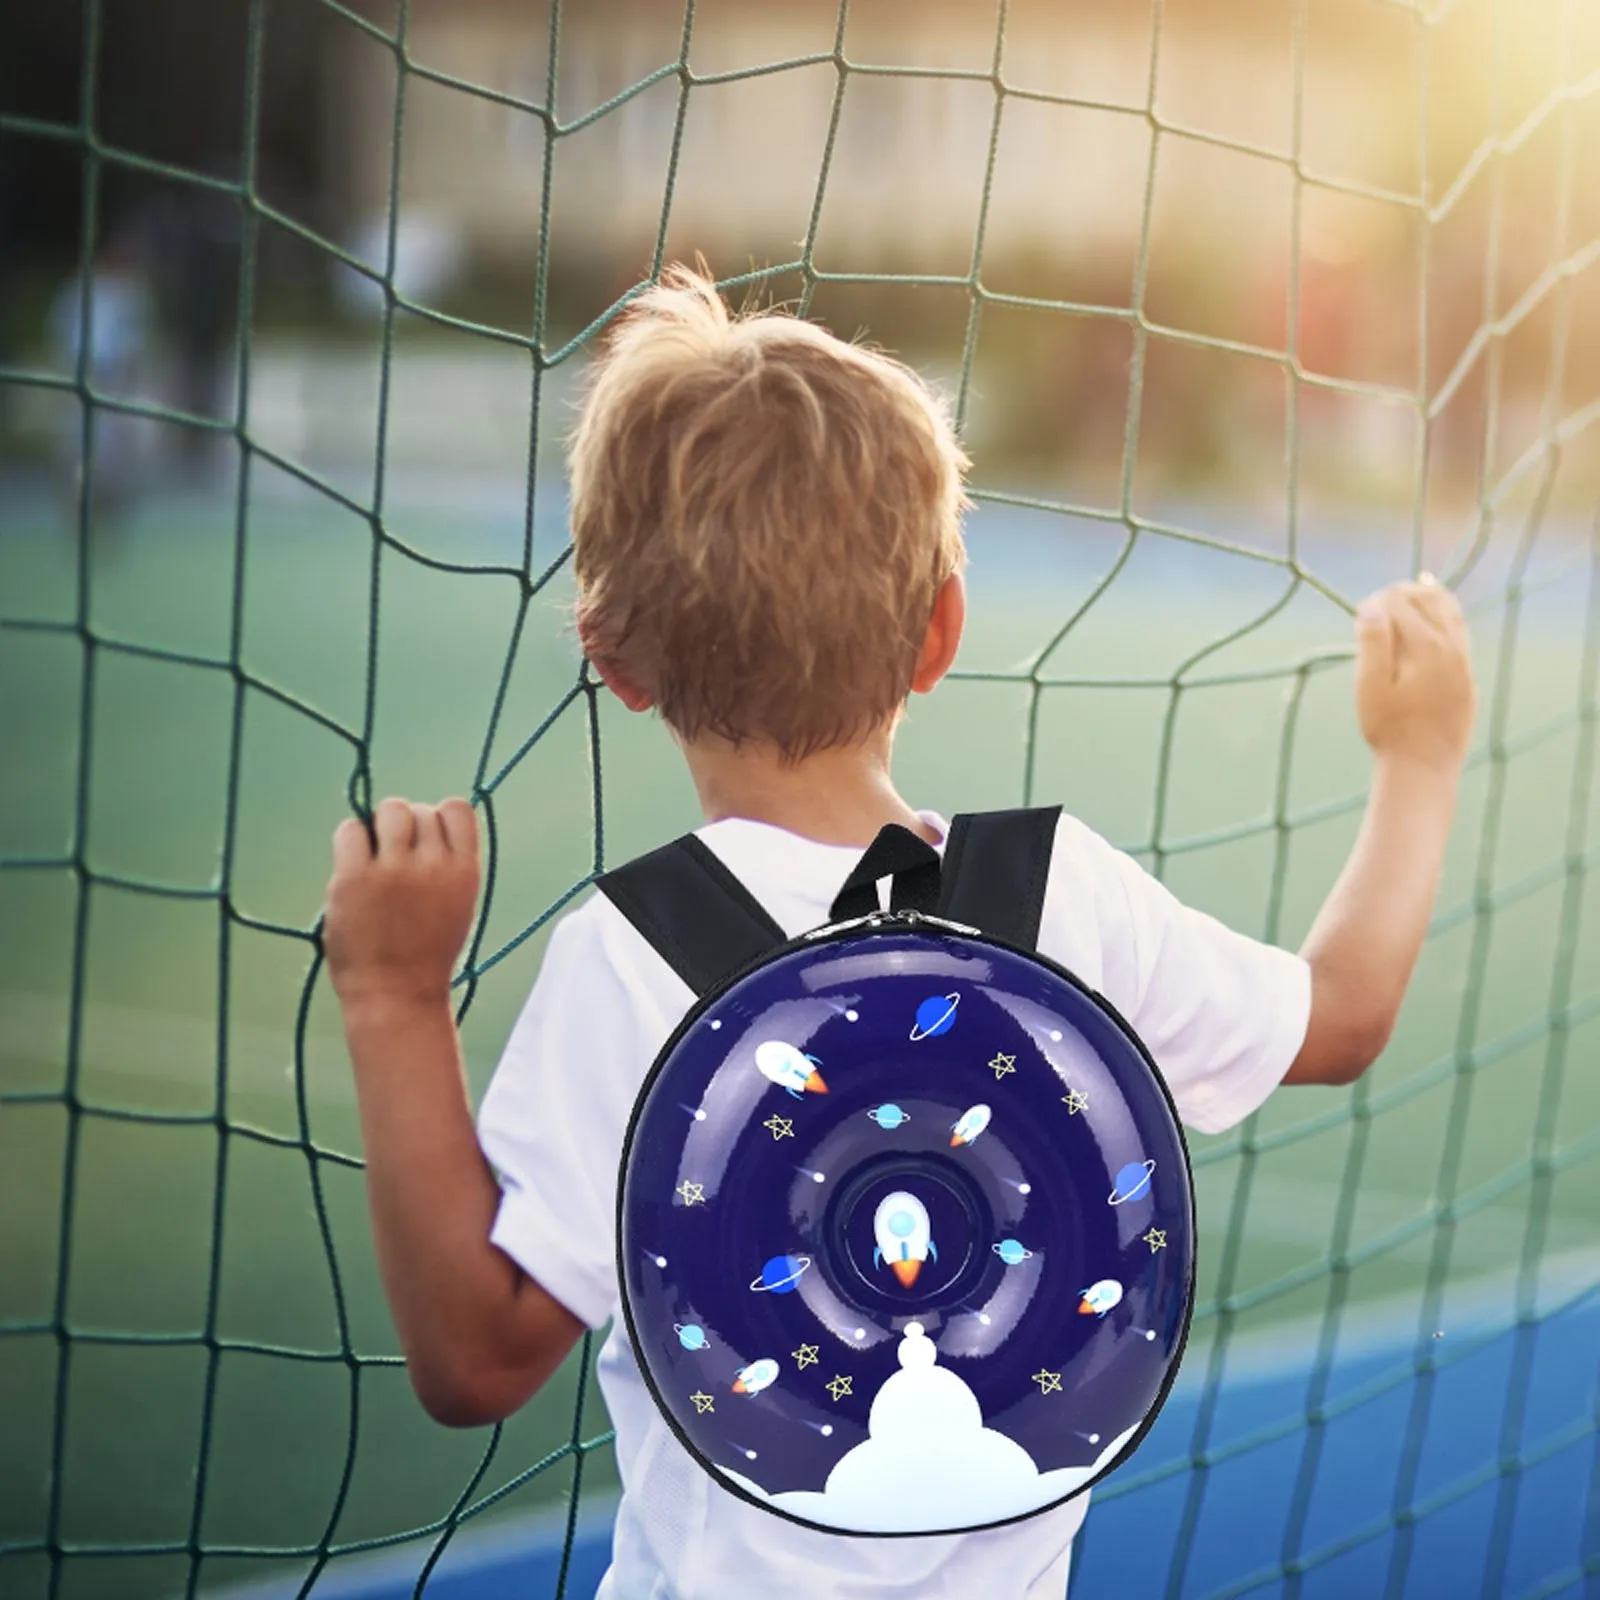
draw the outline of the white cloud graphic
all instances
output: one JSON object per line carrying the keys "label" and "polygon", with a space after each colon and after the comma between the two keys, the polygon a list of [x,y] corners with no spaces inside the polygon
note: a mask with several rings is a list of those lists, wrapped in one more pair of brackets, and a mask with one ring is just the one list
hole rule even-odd
{"label": "white cloud graphic", "polygon": [[937,1365],[937,1350],[918,1323],[907,1324],[897,1355],[902,1369],[890,1377],[875,1396],[869,1415],[869,1438],[847,1452],[834,1466],[822,1491],[787,1491],[770,1495],[742,1475],[719,1466],[722,1475],[777,1508],[823,1526],[861,1532],[936,1533],[1012,1518],[1045,1507],[1083,1487],[1120,1451],[1138,1428],[1131,1428],[1108,1442],[1094,1463],[1040,1473],[1028,1452],[1008,1437],[985,1427],[977,1397],[956,1374]]}

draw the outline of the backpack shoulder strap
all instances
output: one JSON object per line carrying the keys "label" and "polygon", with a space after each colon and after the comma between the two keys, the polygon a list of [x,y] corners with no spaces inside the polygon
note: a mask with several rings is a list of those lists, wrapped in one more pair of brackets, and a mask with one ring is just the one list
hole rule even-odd
{"label": "backpack shoulder strap", "polygon": [[720,858],[695,834],[689,834],[601,875],[595,884],[686,983],[698,998],[727,976],[788,939],[787,934]]}
{"label": "backpack shoulder strap", "polygon": [[[901,828],[887,827],[862,859],[833,907],[833,916],[859,915],[878,904],[873,884],[879,876],[896,876],[895,905],[916,905],[1031,950],[1036,944],[1060,806],[958,815],[953,819],[943,861],[936,907],[930,907],[932,883],[923,881],[938,864],[933,850]],[[699,997],[727,976],[787,941],[787,934],[731,870],[695,834],[688,834],[600,876],[595,884]],[[868,893],[872,905],[853,903]]]}
{"label": "backpack shoulder strap", "polygon": [[945,850],[938,913],[1029,950],[1036,947],[1060,805],[1040,808],[1000,810],[954,817]]}

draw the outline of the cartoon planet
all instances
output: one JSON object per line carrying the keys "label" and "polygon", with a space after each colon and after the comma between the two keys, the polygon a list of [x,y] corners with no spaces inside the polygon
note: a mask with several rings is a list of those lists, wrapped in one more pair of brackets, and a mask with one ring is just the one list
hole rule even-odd
{"label": "cartoon planet", "polygon": [[994,1253],[998,1255],[1007,1266],[1013,1266],[1033,1257],[1034,1253],[1024,1247],[1021,1242],[1013,1238],[1006,1238],[992,1246]]}
{"label": "cartoon planet", "polygon": [[1123,1296],[1123,1288],[1119,1281],[1107,1279],[1098,1281],[1081,1291],[1082,1297],[1078,1310],[1079,1314],[1093,1314],[1103,1317],[1120,1302]]}
{"label": "cartoon planet", "polygon": [[988,1126],[991,1118],[991,1107],[981,1103],[969,1107],[953,1126],[949,1146],[956,1147],[972,1143]]}
{"label": "cartoon planet", "polygon": [[799,1280],[812,1265],[812,1258],[805,1256],[779,1255],[770,1258],[764,1263],[761,1273],[749,1286],[752,1291],[785,1294],[793,1291]]}
{"label": "cartoon planet", "polygon": [[953,994],[929,996],[917,1007],[915,1024],[910,1034],[911,1043],[946,1034],[953,1025],[961,997],[958,992]]}
{"label": "cartoon planet", "polygon": [[796,1098],[801,1098],[804,1091],[826,1093],[826,1085],[816,1068],[815,1058],[806,1055],[790,1044],[780,1041],[766,1041],[756,1047],[755,1062],[759,1071],[772,1082]]}
{"label": "cartoon planet", "polygon": [[887,1103],[868,1110],[867,1115],[881,1128],[891,1131],[910,1121],[909,1114],[896,1104]]}
{"label": "cartoon planet", "polygon": [[705,1349],[709,1346],[709,1340],[702,1327],[693,1323],[685,1325],[674,1324],[673,1330],[683,1348],[690,1351],[697,1351]]}
{"label": "cartoon planet", "polygon": [[1148,1192],[1156,1163],[1152,1158],[1142,1162],[1127,1163],[1118,1171],[1108,1201],[1110,1205],[1115,1206],[1140,1198]]}
{"label": "cartoon planet", "polygon": [[735,1393],[754,1395],[758,1394],[771,1385],[779,1375],[779,1364],[775,1359],[763,1358],[743,1368],[737,1373],[733,1387]]}

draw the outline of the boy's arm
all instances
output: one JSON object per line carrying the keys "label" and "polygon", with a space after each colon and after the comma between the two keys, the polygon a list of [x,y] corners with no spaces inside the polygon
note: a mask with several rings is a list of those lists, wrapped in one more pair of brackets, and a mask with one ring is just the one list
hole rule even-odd
{"label": "boy's arm", "polygon": [[470,924],[478,883],[476,822],[469,806],[457,799],[435,808],[386,799],[374,813],[374,844],[361,824],[349,819],[336,832],[323,940],[353,1062],[367,1167],[367,1188],[380,1270],[414,1387],[425,1408],[440,1422],[466,1427],[500,1419],[518,1408],[555,1371],[583,1331],[583,1324],[489,1241],[501,1191],[480,1148],[472,1120],[449,993],[451,971]]}
{"label": "boy's arm", "polygon": [[1363,734],[1375,753],[1373,786],[1361,828],[1348,862],[1317,917],[1301,951],[1312,971],[1312,1006],[1306,1037],[1284,1083],[1347,1084],[1356,1080],[1387,1043],[1431,917],[1476,705],[1466,626],[1455,597],[1430,579],[1392,586],[1364,602],[1358,611],[1357,708]]}

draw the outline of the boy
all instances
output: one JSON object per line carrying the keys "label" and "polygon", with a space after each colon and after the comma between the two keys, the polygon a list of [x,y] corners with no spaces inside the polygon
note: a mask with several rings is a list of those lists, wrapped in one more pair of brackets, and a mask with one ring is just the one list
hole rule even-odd
{"label": "boy", "polygon": [[[831,899],[881,825],[895,821],[942,845],[944,820],[901,799],[889,776],[892,736],[908,693],[932,691],[955,658],[964,618],[960,521],[964,459],[942,408],[907,368],[787,316],[731,318],[711,284],[680,269],[629,308],[594,372],[572,448],[573,529],[581,643],[606,683],[633,711],[657,706],[689,763],[706,819],[701,836],[792,935],[826,920]],[[643,1074],[692,1001],[689,990],[604,896],[594,896],[555,925],[537,981],[473,1126],[448,995],[451,973],[472,918],[478,884],[475,818],[461,799],[434,808],[390,799],[376,809],[374,846],[354,819],[338,828],[324,939],[356,1073],[379,1263],[418,1396],[439,1421],[468,1427],[511,1414],[551,1376],[586,1326],[600,1328],[616,1305],[612,1233],[616,1169],[629,1110]],[[1450,594],[1427,580],[1393,586],[1358,612],[1357,711],[1376,760],[1372,794],[1353,854],[1298,956],[1258,944],[1183,906],[1132,861],[1065,814],[1058,830],[1038,945],[1108,997],[1143,1037],[1190,1125],[1214,1132],[1243,1119],[1280,1083],[1351,1083],[1384,1047],[1429,920],[1475,704],[1463,617]],[[624,1485],[605,1597],[937,1596],[1060,1600],[1085,1497],[1020,1523],[971,1535],[874,1540],[825,1535],[782,1521],[727,1494],[687,1455],[653,1407],[619,1324],[598,1361]]]}

